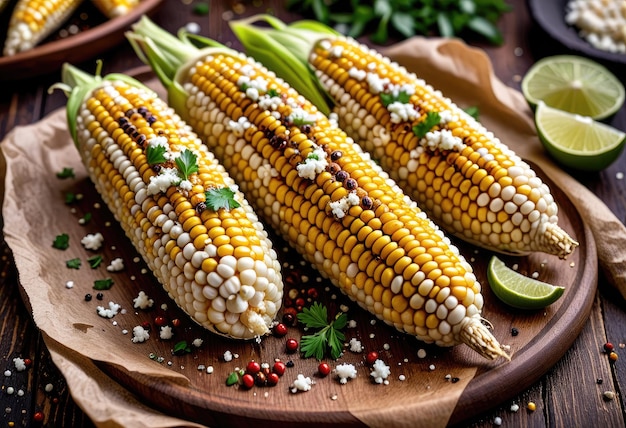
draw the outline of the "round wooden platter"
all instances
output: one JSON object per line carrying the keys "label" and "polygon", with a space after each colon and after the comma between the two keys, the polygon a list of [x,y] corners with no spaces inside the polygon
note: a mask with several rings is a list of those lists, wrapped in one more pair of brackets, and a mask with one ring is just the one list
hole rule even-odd
{"label": "round wooden platter", "polygon": [[[40,316],[33,287],[50,287],[43,298],[51,300],[57,313],[77,320],[70,327],[64,326],[62,316],[58,321],[66,346],[81,355],[90,355],[100,370],[137,396],[139,400],[169,415],[215,427],[224,426],[363,426],[379,413],[390,423],[429,416],[415,410],[427,403],[451,401],[451,422],[460,422],[509,399],[535,382],[561,358],[576,338],[585,323],[593,303],[597,282],[597,259],[592,235],[567,197],[546,178],[560,207],[559,224],[580,242],[580,247],[566,260],[542,254],[520,257],[502,257],[508,265],[517,264],[520,272],[529,275],[538,271],[539,279],[566,287],[564,297],[544,310],[529,312],[506,307],[490,293],[486,278],[486,268],[491,252],[455,241],[472,265],[482,285],[485,304],[483,316],[491,322],[495,336],[512,351],[512,361],[487,361],[463,344],[448,350],[426,345],[387,326],[351,302],[305,263],[278,238],[273,237],[275,247],[284,263],[285,295],[296,294],[309,304],[312,299],[324,303],[333,315],[342,307],[357,326],[345,329],[346,342],[355,337],[364,346],[364,352],[356,353],[346,348],[343,357],[329,364],[353,363],[359,376],[342,385],[335,376],[321,377],[317,374],[318,361],[285,351],[286,338],[300,339],[305,332],[300,326],[290,326],[286,337],[267,336],[260,343],[235,341],[209,334],[191,321],[177,308],[150,273],[94,190],[71,149],[69,156],[38,168],[29,158],[22,167],[24,176],[7,198],[14,198],[45,174],[49,177],[32,201],[23,201],[22,221],[35,225],[45,238],[36,237],[29,232],[23,236],[32,250],[28,257],[46,258],[38,263],[46,268],[36,284],[22,282],[26,302],[32,307],[35,320]],[[253,360],[271,365],[277,358],[291,365],[276,386],[256,386],[250,389],[225,385],[229,374]],[[100,250],[104,263],[96,269],[90,269],[84,260],[93,254],[77,244],[84,235],[98,232],[104,233],[106,245]],[[391,370],[388,384],[375,384],[364,359],[368,351],[376,351]],[[178,321],[172,340],[160,340],[154,320],[159,316]],[[96,315],[96,307],[110,301],[120,303],[127,311],[109,320]],[[310,391],[293,393],[289,387],[298,374],[311,377],[315,383]],[[68,233],[73,244],[66,252],[50,249],[50,240],[60,232]],[[130,339],[133,326],[151,325],[151,339],[135,345]],[[98,300],[90,284],[106,276],[113,277],[114,285]],[[151,310],[133,310],[133,301],[140,291],[144,291],[156,302]],[[173,347],[182,340],[190,344],[197,338],[204,339],[201,347],[190,346],[191,352],[174,356]],[[77,177],[69,181],[55,179],[54,174],[63,166],[76,166]],[[118,257],[125,259],[125,270],[113,273],[106,272],[107,262]],[[128,357],[122,362],[96,357],[121,349]],[[77,271],[67,269],[64,260],[80,257],[84,265]],[[82,199],[69,205],[62,199],[67,192],[84,195]],[[57,341],[56,323],[49,323],[44,332]],[[58,290],[69,276],[76,282],[72,290]],[[81,341],[95,331],[97,340],[85,345]],[[93,216],[85,226],[78,222],[87,212]],[[40,208],[42,196],[48,198],[44,217]],[[223,358],[228,351],[235,356],[230,362]],[[318,297],[309,299],[309,289],[314,289]],[[90,302],[83,298],[88,292],[95,296]],[[147,365],[156,371],[136,369]],[[16,263],[26,256],[16,254]],[[173,376],[164,376],[157,371],[166,371]],[[21,183],[31,175],[31,183]],[[53,302],[53,294],[62,296]]]}

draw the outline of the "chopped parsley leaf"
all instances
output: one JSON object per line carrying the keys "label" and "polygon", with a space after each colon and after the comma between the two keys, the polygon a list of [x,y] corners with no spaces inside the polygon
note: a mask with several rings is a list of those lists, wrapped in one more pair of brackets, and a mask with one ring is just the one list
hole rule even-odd
{"label": "chopped parsley leaf", "polygon": [[81,261],[80,258],[72,258],[74,259],[67,260],[66,263],[67,268],[74,269],[79,269],[81,265]]}
{"label": "chopped parsley leaf", "polygon": [[222,208],[228,210],[237,208],[241,205],[234,199],[235,193],[236,192],[228,187],[223,187],[219,188],[215,187],[210,189],[205,192],[206,202],[207,208],[216,211]]}
{"label": "chopped parsley leaf", "polygon": [[87,260],[91,268],[94,269],[101,265],[103,259],[101,255],[95,255],[93,256],[88,258]]}
{"label": "chopped parsley leaf", "polygon": [[106,290],[110,289],[114,282],[111,278],[107,278],[103,279],[95,280],[94,283],[93,288],[97,290]]}
{"label": "chopped parsley leaf", "polygon": [[75,194],[71,192],[67,192],[66,194],[65,192],[65,202],[66,204],[70,204],[74,203],[77,199],[77,198]]}
{"label": "chopped parsley leaf", "polygon": [[414,134],[419,138],[423,138],[432,128],[440,123],[441,119],[439,113],[435,112],[428,112],[425,119],[420,123],[414,126],[413,129]]}
{"label": "chopped parsley leaf", "polygon": [[56,173],[56,176],[61,179],[71,178],[75,178],[75,176],[73,168],[69,167],[64,167],[61,171]]}
{"label": "chopped parsley leaf", "polygon": [[267,95],[271,97],[279,97],[280,95],[279,91],[277,89],[273,88],[272,88],[267,91]]}
{"label": "chopped parsley leaf", "polygon": [[90,213],[86,213],[81,219],[80,223],[84,225],[85,224],[86,224],[91,220],[92,216],[92,214]]}
{"label": "chopped parsley leaf", "polygon": [[153,165],[162,163],[166,162],[165,154],[166,152],[166,147],[159,145],[148,145],[146,149],[146,158],[149,165]]}
{"label": "chopped parsley leaf", "polygon": [[405,91],[401,91],[396,95],[390,93],[384,92],[380,93],[380,97],[382,104],[386,107],[395,102],[399,102],[406,105],[410,100],[410,95]]}
{"label": "chopped parsley leaf", "polygon": [[183,179],[187,180],[192,173],[198,172],[197,156],[191,150],[185,149],[180,154],[175,161],[178,168]]}
{"label": "chopped parsley leaf", "polygon": [[69,246],[69,235],[68,235],[64,233],[63,234],[57,235],[54,240],[52,246],[55,248],[63,250],[67,249]]}
{"label": "chopped parsley leaf", "polygon": [[191,348],[185,340],[178,342],[174,345],[173,352],[176,355],[180,355],[188,353],[191,353]]}
{"label": "chopped parsley leaf", "polygon": [[471,116],[475,119],[478,120],[479,116],[479,108],[476,106],[470,106],[465,109],[465,112]]}

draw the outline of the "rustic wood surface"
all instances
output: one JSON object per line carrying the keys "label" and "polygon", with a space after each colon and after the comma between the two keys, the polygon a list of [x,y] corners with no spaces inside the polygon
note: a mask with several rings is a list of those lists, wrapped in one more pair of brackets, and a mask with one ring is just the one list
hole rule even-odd
{"label": "rustic wood surface", "polygon": [[[622,393],[626,383],[626,371],[621,354],[626,337],[626,305],[622,297],[611,288],[604,278],[599,277],[599,289],[588,320],[572,346],[548,373],[517,396],[495,407],[489,406],[476,417],[464,422],[463,426],[492,427],[497,416],[502,419],[502,426],[624,426],[626,418]],[[15,426],[92,426],[91,422],[72,400],[63,378],[51,361],[40,334],[32,322],[28,311],[21,299],[14,266],[4,243],[2,249],[0,287],[0,360],[3,371],[11,367],[14,356],[29,356],[34,361],[24,385],[14,385],[16,390],[21,389],[25,394],[8,394],[3,381],[0,401],[8,411],[3,413],[3,426],[13,422]],[[535,60],[545,55],[563,52],[562,48],[546,39],[542,32],[533,26],[524,0],[510,1],[514,11],[503,18],[500,25],[505,34],[505,45],[498,47],[482,45],[492,60],[496,74],[509,86],[519,88],[520,78]],[[33,123],[64,104],[64,97],[57,95],[48,96],[47,88],[59,79],[57,71],[37,77],[3,84],[0,88],[0,139],[16,125]],[[172,31],[190,21],[200,22],[203,33],[223,42],[234,40],[223,18],[242,11],[246,14],[273,11],[284,20],[296,17],[285,12],[280,0],[239,4],[211,2],[211,13],[206,17],[194,16],[190,3],[177,0],[166,0],[154,17],[155,21]],[[616,174],[626,169],[625,154],[616,163],[601,173],[580,175],[576,177],[599,196],[621,220],[626,217],[625,184]],[[129,69],[141,65],[128,46],[122,44],[101,56],[105,66],[104,73]],[[601,347],[608,341],[613,342],[622,359],[611,365]],[[614,125],[626,130],[626,113],[624,109],[614,119]],[[605,391],[615,391],[616,399],[607,402],[602,396]],[[537,404],[537,410],[531,413],[524,409],[529,400]],[[520,412],[510,412],[511,403],[519,403]],[[79,65],[91,69],[90,61]],[[45,391],[47,384],[53,385],[52,391]],[[615,71],[625,77],[624,69]],[[37,421],[40,412],[43,421]]]}

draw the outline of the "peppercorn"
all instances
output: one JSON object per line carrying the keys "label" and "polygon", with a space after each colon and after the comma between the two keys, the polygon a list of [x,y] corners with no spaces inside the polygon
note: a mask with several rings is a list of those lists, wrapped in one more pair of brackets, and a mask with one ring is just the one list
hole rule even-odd
{"label": "peppercorn", "polygon": [[165,317],[161,316],[157,316],[154,320],[155,325],[159,326],[163,326],[167,324],[167,321]]}
{"label": "peppercorn", "polygon": [[278,384],[279,380],[279,376],[277,373],[273,372],[272,372],[266,375],[266,377],[267,385],[272,386],[274,386]]}
{"label": "peppercorn", "polygon": [[255,374],[260,372],[261,371],[261,367],[259,363],[253,360],[249,362],[248,363],[246,367],[246,372],[251,374]]}
{"label": "peppercorn", "polygon": [[327,363],[323,362],[319,364],[318,369],[320,376],[324,377],[330,374],[331,370],[330,366]]}
{"label": "peppercorn", "polygon": [[92,300],[92,295],[88,293],[84,296],[84,300],[88,302]]}
{"label": "peppercorn", "polygon": [[44,417],[44,416],[43,412],[39,411],[33,414],[33,420],[37,422],[39,422],[43,421]]}
{"label": "peppercorn", "polygon": [[253,387],[255,383],[255,379],[254,378],[251,374],[247,373],[241,377],[241,379],[242,385],[247,388],[251,388]]}
{"label": "peppercorn", "polygon": [[283,323],[279,323],[274,326],[274,334],[281,337],[286,335],[288,331],[288,327]]}
{"label": "peppercorn", "polygon": [[511,327],[511,334],[513,337],[518,336],[519,332],[517,328],[513,327],[512,329]]}
{"label": "peppercorn", "polygon": [[281,376],[285,373],[286,369],[286,364],[281,361],[276,361],[273,366],[273,372],[280,376]]}
{"label": "peppercorn", "polygon": [[254,380],[256,385],[259,386],[263,386],[266,384],[266,380],[267,380],[266,376],[263,372],[259,372],[254,375]]}
{"label": "peppercorn", "polygon": [[618,359],[618,355],[617,353],[612,351],[609,355],[609,360],[612,362],[616,362]]}
{"label": "peppercorn", "polygon": [[604,351],[608,353],[612,352],[614,349],[614,345],[610,342],[606,342],[603,347]]}
{"label": "peppercorn", "polygon": [[527,407],[528,410],[532,412],[534,412],[536,409],[536,404],[533,402],[528,402]]}
{"label": "peppercorn", "polygon": [[286,341],[286,348],[287,352],[295,352],[298,348],[298,343],[296,339],[291,338]]}
{"label": "peppercorn", "polygon": [[366,363],[369,365],[373,365],[378,358],[379,356],[377,352],[376,351],[372,351],[368,353],[366,357]]}
{"label": "peppercorn", "polygon": [[96,296],[97,300],[101,300],[99,301],[103,300],[104,296],[103,293],[99,292]]}

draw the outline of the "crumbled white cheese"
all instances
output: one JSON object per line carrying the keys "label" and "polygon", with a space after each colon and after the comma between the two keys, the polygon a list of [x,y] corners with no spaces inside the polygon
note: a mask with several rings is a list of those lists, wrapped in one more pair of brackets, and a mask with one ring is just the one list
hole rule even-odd
{"label": "crumbled white cheese", "polygon": [[7,377],[11,376],[12,372],[9,370],[5,370],[4,372],[4,376]]}
{"label": "crumbled white cheese", "polygon": [[140,309],[146,309],[152,307],[154,303],[154,300],[148,297],[148,296],[144,291],[140,291],[137,297],[133,299],[134,306],[132,307]]}
{"label": "crumbled white cheese", "polygon": [[182,180],[178,185],[178,186],[181,190],[190,191],[192,190],[193,184],[188,180]]}
{"label": "crumbled white cheese", "polygon": [[108,309],[102,306],[97,306],[96,310],[97,310],[98,315],[105,318],[113,318],[118,313],[122,306],[118,304],[111,301],[110,301],[108,305]]}
{"label": "crumbled white cheese", "polygon": [[361,342],[355,338],[352,338],[349,343],[351,352],[358,353],[362,352],[364,348],[363,347]]}
{"label": "crumbled white cheese", "polygon": [[385,364],[382,360],[378,359],[373,363],[371,375],[376,383],[381,384],[390,374],[390,367]]}
{"label": "crumbled white cheese", "polygon": [[162,340],[168,340],[172,338],[173,336],[173,332],[171,326],[165,325],[166,326],[161,326],[159,336]]}
{"label": "crumbled white cheese", "polygon": [[355,320],[349,320],[347,326],[349,328],[356,328],[357,326],[357,321]]}
{"label": "crumbled white cheese", "polygon": [[149,339],[149,333],[146,329],[139,325],[133,328],[133,335],[132,339],[131,339],[133,343],[140,343],[145,341]]}
{"label": "crumbled white cheese", "polygon": [[200,347],[203,343],[203,340],[201,338],[197,338],[193,340],[192,345],[196,347]]}
{"label": "crumbled white cheese", "polygon": [[292,385],[291,392],[295,393],[299,391],[305,391],[305,392],[310,390],[312,385],[312,381],[310,377],[306,377],[302,374],[298,374],[297,378],[294,381]]}
{"label": "crumbled white cheese", "polygon": [[236,121],[230,120],[226,128],[231,131],[232,131],[235,136],[239,137],[243,136],[246,129],[250,128],[251,124],[246,116],[242,116]]}
{"label": "crumbled white cheese", "polygon": [[158,193],[167,191],[168,188],[172,186],[177,186],[181,181],[181,180],[178,174],[178,170],[174,168],[161,168],[158,175],[150,177],[150,181],[148,185],[147,190],[148,195],[154,195]]}
{"label": "crumbled white cheese", "polygon": [[86,249],[91,250],[98,250],[102,245],[104,238],[102,234],[98,232],[94,234],[88,234],[81,239],[81,243]]}
{"label": "crumbled white cheese", "polygon": [[68,290],[69,289],[73,288],[74,284],[74,281],[68,280],[67,282],[66,280],[65,286]]}
{"label": "crumbled white cheese", "polygon": [[116,272],[120,271],[124,269],[124,263],[122,258],[114,258],[107,267],[107,271],[112,272]]}
{"label": "crumbled white cheese", "polygon": [[353,379],[357,377],[357,372],[355,366],[352,364],[347,363],[343,363],[336,366],[334,370],[338,377],[341,384],[346,384],[349,379]]}
{"label": "crumbled white cheese", "polygon": [[316,175],[324,171],[328,165],[326,157],[326,152],[322,149],[318,147],[313,150],[313,151],[302,163],[298,164],[296,168],[300,177],[309,179],[314,181]]}
{"label": "crumbled white cheese", "polygon": [[17,357],[12,359],[15,367],[18,372],[26,370],[27,367],[24,360],[21,358]]}
{"label": "crumbled white cheese", "polygon": [[441,130],[427,132],[424,137],[420,140],[420,144],[424,147],[430,150],[445,150],[462,151],[466,146],[461,138],[454,136],[450,130],[443,129]]}
{"label": "crumbled white cheese", "polygon": [[409,103],[404,103],[396,101],[389,104],[387,108],[390,114],[390,118],[392,123],[398,123],[416,120],[420,115],[413,105]]}
{"label": "crumbled white cheese", "polygon": [[232,361],[233,357],[233,355],[231,351],[227,350],[228,351],[225,351],[223,356],[224,360],[224,361],[228,362]]}

